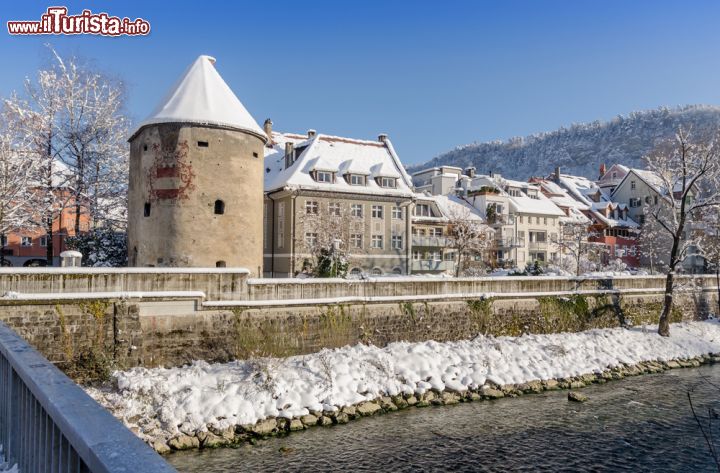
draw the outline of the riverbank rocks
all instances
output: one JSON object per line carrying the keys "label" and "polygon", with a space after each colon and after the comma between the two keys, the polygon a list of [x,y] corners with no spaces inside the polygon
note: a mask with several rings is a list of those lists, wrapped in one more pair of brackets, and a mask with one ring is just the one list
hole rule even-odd
{"label": "riverbank rocks", "polygon": [[483,387],[481,391],[482,396],[487,399],[497,399],[505,397],[505,395],[503,391],[489,387]]}
{"label": "riverbank rocks", "polygon": [[365,401],[358,405],[356,408],[358,414],[364,416],[368,416],[372,415],[381,410],[380,405],[374,402],[370,401]]}
{"label": "riverbank rocks", "polygon": [[633,365],[622,364],[599,372],[566,378],[530,381],[525,383],[500,385],[490,382],[482,386],[471,386],[467,391],[443,390],[432,389],[422,393],[407,393],[381,397],[348,406],[326,406],[323,411],[310,410],[308,414],[294,418],[269,418],[252,425],[235,425],[222,429],[210,424],[205,431],[191,431],[188,423],[180,426],[181,433],[167,440],[167,433],[151,422],[137,419],[139,425],[145,426],[145,438],[158,453],[164,454],[171,451],[198,448],[212,448],[248,442],[255,445],[259,439],[279,434],[303,430],[317,425],[324,426],[347,423],[351,420],[381,412],[390,412],[413,406],[418,407],[452,405],[461,402],[498,399],[561,389],[571,389],[567,395],[568,401],[581,403],[588,401],[588,397],[574,390],[592,384],[647,373],[659,373],[668,369],[699,366],[703,364],[720,362],[720,354],[713,354],[687,359],[646,361]]}
{"label": "riverbank rocks", "polygon": [[264,420],[260,421],[249,429],[253,434],[260,436],[267,436],[271,434],[276,430],[277,426],[276,420],[272,418],[269,418]]}
{"label": "riverbank rocks", "polygon": [[582,403],[588,401],[588,397],[582,394],[575,391],[572,391],[568,392],[568,399],[569,401],[578,402]]}
{"label": "riverbank rocks", "polygon": [[170,439],[167,444],[171,449],[176,450],[184,450],[196,448],[200,448],[200,442],[197,437],[191,436],[185,434],[181,434],[177,436]]}
{"label": "riverbank rocks", "polygon": [[300,419],[294,418],[295,419],[291,419],[288,427],[289,431],[296,431],[303,430],[305,427],[303,423]]}
{"label": "riverbank rocks", "polygon": [[303,425],[307,427],[313,426],[318,424],[318,417],[312,414],[303,415],[300,419]]}

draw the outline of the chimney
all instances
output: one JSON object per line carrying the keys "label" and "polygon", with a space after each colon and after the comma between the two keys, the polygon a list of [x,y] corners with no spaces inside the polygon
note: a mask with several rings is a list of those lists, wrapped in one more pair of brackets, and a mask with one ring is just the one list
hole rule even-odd
{"label": "chimney", "polygon": [[603,162],[600,166],[599,171],[599,179],[601,179],[606,173],[606,166]]}
{"label": "chimney", "polygon": [[555,169],[555,173],[554,178],[555,176],[555,182],[559,182],[560,180],[560,168],[558,165]]}
{"label": "chimney", "polygon": [[476,168],[472,166],[470,166],[465,169],[465,173],[468,177],[473,178],[475,177],[476,173]]}
{"label": "chimney", "polygon": [[312,129],[309,129],[307,132],[308,139],[309,138],[313,138],[316,134],[316,130]]}
{"label": "chimney", "polygon": [[285,163],[285,167],[286,169],[290,167],[294,162],[294,144],[291,142],[286,142],[285,145],[285,157],[284,155]]}
{"label": "chimney", "polygon": [[273,123],[271,119],[267,118],[264,123],[263,127],[264,131],[267,136],[269,141],[267,142],[272,142],[272,127]]}
{"label": "chimney", "polygon": [[378,135],[378,141],[385,143],[388,138],[388,135],[384,133],[382,133]]}

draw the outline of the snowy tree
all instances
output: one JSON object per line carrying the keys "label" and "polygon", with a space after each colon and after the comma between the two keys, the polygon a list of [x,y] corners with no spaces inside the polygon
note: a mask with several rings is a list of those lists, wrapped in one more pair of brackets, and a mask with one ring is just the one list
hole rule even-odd
{"label": "snowy tree", "polygon": [[720,318],[720,217],[716,212],[706,213],[702,232],[700,232],[698,246],[700,254],[704,257],[707,267],[706,269],[715,273],[716,283],[718,294],[718,315]]}
{"label": "snowy tree", "polygon": [[685,130],[681,128],[673,140],[666,141],[646,157],[647,168],[655,174],[661,195],[657,204],[648,204],[645,209],[646,219],[652,219],[671,242],[666,279],[663,304],[658,327],[658,333],[663,336],[669,336],[669,316],[673,305],[674,279],[676,271],[689,252],[699,244],[695,230],[700,226],[702,215],[711,211],[716,213],[720,205],[720,144],[715,136],[711,138],[693,137]]}
{"label": "snowy tree", "polygon": [[111,228],[98,228],[90,231],[67,239],[67,244],[69,249],[80,251],[83,254],[82,265],[92,267],[123,267],[127,265],[127,239],[125,233],[115,231]]}
{"label": "snowy tree", "polygon": [[95,225],[111,219],[116,207],[125,203],[122,197],[126,194],[128,170],[127,120],[123,113],[124,101],[124,89],[122,84],[80,63],[76,58],[63,59],[53,50],[54,61],[51,69],[58,80],[63,105],[58,116],[59,122],[60,159],[70,168],[73,178],[75,217],[75,232],[79,235],[82,212],[88,209]]}
{"label": "snowy tree", "polygon": [[448,247],[454,249],[456,259],[455,276],[458,277],[468,270],[468,259],[477,256],[484,257],[491,244],[493,230],[482,222],[469,208],[453,208],[448,213]]}
{"label": "snowy tree", "polygon": [[665,272],[667,269],[667,262],[668,250],[671,245],[670,238],[667,234],[654,219],[648,219],[642,226],[638,235],[638,248],[641,258],[645,265],[649,265],[650,274],[656,274],[656,272]]}
{"label": "snowy tree", "polygon": [[[36,210],[40,202],[38,198],[39,194],[33,190],[33,185],[38,181],[39,163],[30,156],[29,149],[28,137],[21,132],[22,128],[19,118],[10,107],[4,106],[0,115],[0,239],[3,249],[6,238],[9,232],[38,226],[38,215]],[[0,256],[0,265],[5,266],[4,251]]]}
{"label": "snowy tree", "polygon": [[[352,244],[351,234],[365,234],[364,220],[351,217],[349,208],[339,203],[319,201],[306,202],[305,210],[298,215],[295,239],[298,253],[304,253],[308,255],[303,262],[302,272],[320,277],[345,277],[349,263],[349,255]],[[362,244],[367,245],[369,241]]]}
{"label": "snowy tree", "polygon": [[33,186],[33,191],[40,198],[35,213],[40,215],[41,224],[45,228],[47,236],[46,258],[48,265],[52,265],[54,252],[53,223],[61,214],[70,201],[71,193],[67,192],[67,177],[62,166],[59,166],[59,135],[58,118],[62,105],[62,93],[59,79],[55,71],[48,69],[39,70],[36,80],[26,79],[23,99],[16,95],[4,101],[5,106],[17,125],[21,134],[27,139],[26,146],[28,160],[40,168]]}
{"label": "snowy tree", "polygon": [[[565,270],[572,273],[576,276],[580,276],[583,272],[588,272],[589,268],[596,267],[604,250],[604,245],[588,241],[589,237],[598,236],[597,232],[589,230],[587,223],[573,221],[561,223],[560,233],[555,243],[561,255],[562,267]],[[570,262],[570,267],[568,267],[568,262]]]}

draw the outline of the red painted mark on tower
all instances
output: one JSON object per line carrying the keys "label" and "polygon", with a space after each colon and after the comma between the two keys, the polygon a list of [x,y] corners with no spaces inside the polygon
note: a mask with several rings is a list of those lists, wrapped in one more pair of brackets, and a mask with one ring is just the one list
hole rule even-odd
{"label": "red painted mark on tower", "polygon": [[153,145],[154,158],[153,165],[147,173],[149,201],[168,200],[181,201],[189,198],[189,194],[195,189],[193,182],[195,175],[191,166],[187,161],[187,154],[189,147],[186,140],[173,147],[162,147],[158,145]]}

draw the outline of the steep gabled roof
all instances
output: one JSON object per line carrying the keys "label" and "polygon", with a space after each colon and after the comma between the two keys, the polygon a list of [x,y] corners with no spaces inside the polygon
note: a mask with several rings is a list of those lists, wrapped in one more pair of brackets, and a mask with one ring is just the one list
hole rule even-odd
{"label": "steep gabled roof", "polygon": [[268,139],[266,135],[214,67],[215,59],[209,56],[201,55],[189,67],[151,114],[138,127],[132,135],[136,135],[144,126],[161,123],[191,123],[203,125],[213,125],[232,128],[252,133],[264,140]]}
{"label": "steep gabled roof", "polygon": [[[413,196],[411,180],[394,151],[390,140],[386,138],[382,141],[361,140],[318,134],[311,137],[302,135],[273,132],[273,147],[265,147],[265,191],[269,192],[285,188],[290,189],[307,189],[362,194],[387,195],[409,197]],[[337,172],[335,182],[316,182],[309,172],[320,169]],[[366,185],[362,186],[350,185],[343,176],[348,173],[367,175]],[[285,146],[288,142],[292,143],[297,153],[293,164],[285,169]],[[376,183],[374,177],[397,177],[397,188],[383,188]]]}

